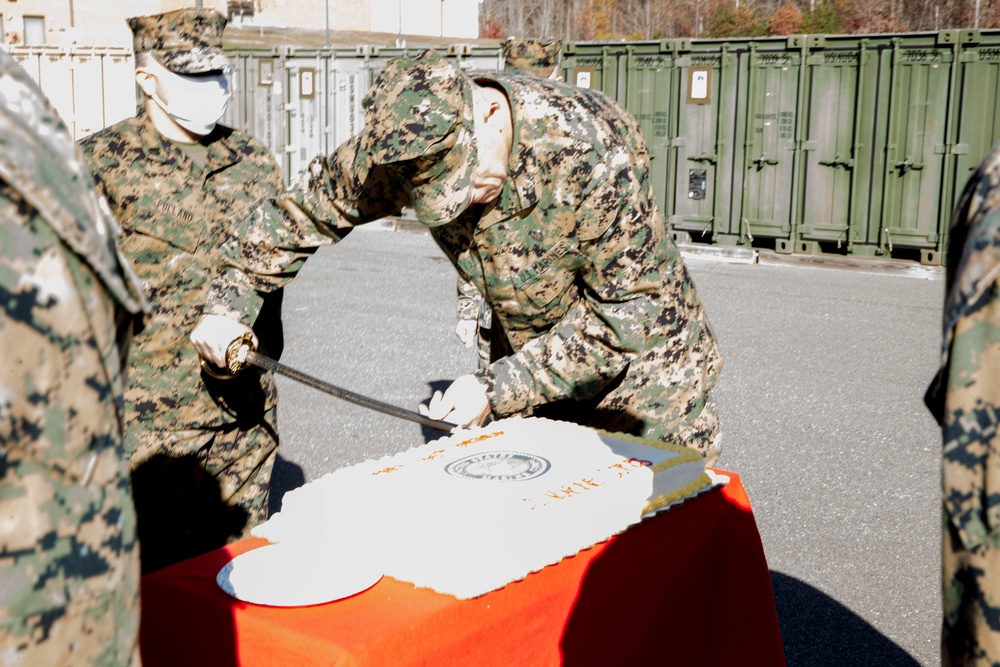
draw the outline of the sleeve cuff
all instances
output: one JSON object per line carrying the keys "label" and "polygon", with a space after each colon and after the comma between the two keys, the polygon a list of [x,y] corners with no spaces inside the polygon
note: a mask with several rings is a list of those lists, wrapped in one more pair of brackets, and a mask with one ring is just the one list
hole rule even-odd
{"label": "sleeve cuff", "polygon": [[205,308],[204,315],[219,315],[243,322],[249,326],[254,322],[263,302],[263,298],[257,290],[253,289],[245,273],[241,270],[229,266],[218,276],[211,286]]}
{"label": "sleeve cuff", "polygon": [[486,388],[486,394],[491,406],[493,414],[498,417],[505,417],[524,412],[529,409],[532,383],[531,376],[522,368],[514,362],[510,356],[496,361],[486,369],[477,371],[474,375]]}

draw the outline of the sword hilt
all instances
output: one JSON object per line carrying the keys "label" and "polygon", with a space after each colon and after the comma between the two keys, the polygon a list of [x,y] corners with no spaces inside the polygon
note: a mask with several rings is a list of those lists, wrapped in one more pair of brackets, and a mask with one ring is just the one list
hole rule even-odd
{"label": "sword hilt", "polygon": [[203,358],[201,362],[202,369],[209,375],[217,379],[226,380],[231,379],[252,364],[249,360],[249,353],[256,351],[253,343],[251,334],[245,333],[228,344],[225,355],[226,366],[222,368],[218,367]]}
{"label": "sword hilt", "polygon": [[250,365],[249,356],[249,352],[256,352],[250,333],[245,333],[232,341],[227,347],[225,358],[227,369],[231,375],[235,375],[246,368]]}

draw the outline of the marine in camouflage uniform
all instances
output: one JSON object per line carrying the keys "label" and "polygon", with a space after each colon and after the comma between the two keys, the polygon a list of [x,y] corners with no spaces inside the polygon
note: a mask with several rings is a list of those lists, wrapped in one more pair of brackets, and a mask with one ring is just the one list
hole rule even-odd
{"label": "marine in camouflage uniform", "polygon": [[1000,487],[1000,319],[1000,145],[988,155],[970,179],[952,217],[947,262],[947,276],[941,368],[926,396],[927,404],[943,428],[943,616],[942,661],[944,665],[1000,665],[1000,498],[995,491]]}
{"label": "marine in camouflage uniform", "polygon": [[[459,323],[455,331],[466,345],[476,344],[478,369],[482,370],[501,357],[509,354],[510,350],[504,344],[503,333],[492,334],[492,310],[471,283],[459,279],[457,287],[458,302],[457,313]],[[508,73],[523,74],[545,78],[557,78],[562,41],[557,40],[509,39],[501,42],[501,51],[504,63],[503,71]],[[471,332],[475,333],[475,342],[471,338]],[[470,336],[468,341],[464,340],[466,335]]]}
{"label": "marine in camouflage uniform", "polygon": [[[264,197],[273,197],[283,189],[279,166],[267,148],[247,135],[219,124],[195,146],[167,140],[152,121],[148,104],[136,118],[128,119],[87,138],[81,143],[98,186],[124,229],[122,250],[134,266],[152,302],[152,314],[146,327],[135,338],[125,396],[128,416],[126,443],[135,490],[144,573],[212,549],[241,537],[266,517],[270,479],[277,452],[276,388],[271,374],[252,369],[233,379],[217,379],[202,370],[201,360],[187,338],[206,301],[208,285],[220,264],[220,248],[233,218],[243,217],[251,204]],[[182,10],[161,15],[130,19],[137,54],[148,53],[161,64],[183,74],[213,70],[229,64],[219,48],[226,19],[213,10]],[[281,346],[280,295],[271,293],[262,309],[250,314],[263,351],[277,357]]]}
{"label": "marine in camouflage uniform", "polygon": [[517,39],[509,39],[501,42],[501,51],[504,63],[503,70],[508,73],[523,74],[545,78],[552,78],[556,75],[562,44],[559,40]]}
{"label": "marine in camouflage uniform", "polygon": [[0,253],[0,346],[4,357],[0,364],[0,664],[63,667],[138,665],[139,567],[134,510],[121,443],[123,423],[122,377],[132,325],[145,304],[138,285],[115,248],[116,224],[90,184],[90,178],[68,130],[32,80],[11,57],[0,50]]}
{"label": "marine in camouflage uniform", "polygon": [[297,189],[260,208],[232,246],[240,249],[232,267],[217,282],[208,311],[217,315],[240,313],[255,292],[248,288],[280,283],[294,266],[317,244],[334,242],[356,225],[395,213],[410,204],[465,280],[470,281],[487,300],[512,352],[476,373],[496,417],[535,414],[694,447],[713,462],[718,452],[718,422],[711,394],[722,364],[705,311],[656,205],[649,177],[649,154],[635,120],[605,95],[552,80],[495,73],[478,77],[479,84],[500,87],[512,107],[513,133],[507,179],[498,198],[489,204],[470,205],[477,150],[473,138],[473,81],[444,59],[430,52],[389,62],[365,98],[366,131],[310,164]]}

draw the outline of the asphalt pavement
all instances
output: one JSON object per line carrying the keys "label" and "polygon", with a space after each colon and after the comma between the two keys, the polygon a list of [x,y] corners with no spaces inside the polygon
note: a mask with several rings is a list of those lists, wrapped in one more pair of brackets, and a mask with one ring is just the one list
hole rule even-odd
{"label": "asphalt pavement", "polygon": [[[944,278],[943,269],[711,250],[684,254],[726,361],[716,394],[725,441],[718,467],[739,473],[748,491],[770,568],[789,667],[939,665],[940,589],[940,435],[921,398],[938,364]],[[286,342],[283,362],[340,386],[413,410],[433,392],[475,367],[475,352],[461,346],[454,334],[456,296],[454,270],[426,232],[378,223],[357,229],[336,247],[321,249],[286,290],[284,314]],[[407,449],[440,436],[436,431],[358,407],[282,378],[279,382],[280,458],[275,472],[272,510],[280,506],[281,493],[343,466]]]}

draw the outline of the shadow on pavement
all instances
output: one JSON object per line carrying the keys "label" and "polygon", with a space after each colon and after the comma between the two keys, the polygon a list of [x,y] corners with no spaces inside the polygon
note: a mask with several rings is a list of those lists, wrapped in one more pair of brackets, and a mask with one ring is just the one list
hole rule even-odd
{"label": "shadow on pavement", "polygon": [[286,492],[293,490],[305,484],[305,478],[303,470],[300,466],[285,459],[279,453],[276,458],[272,474],[268,504],[268,517],[280,510],[283,497]]}
{"label": "shadow on pavement", "polygon": [[181,561],[218,549],[245,531],[248,519],[248,512],[241,507],[227,505],[221,500],[219,480],[205,469],[203,459],[197,454],[174,456],[160,453],[143,460],[130,474],[135,506],[142,574],[147,574]]}
{"label": "shadow on pavement", "polygon": [[848,608],[817,589],[795,578],[772,570],[770,573],[785,654],[788,667],[845,667],[878,665],[882,667],[920,667],[919,662],[900,647]]}

